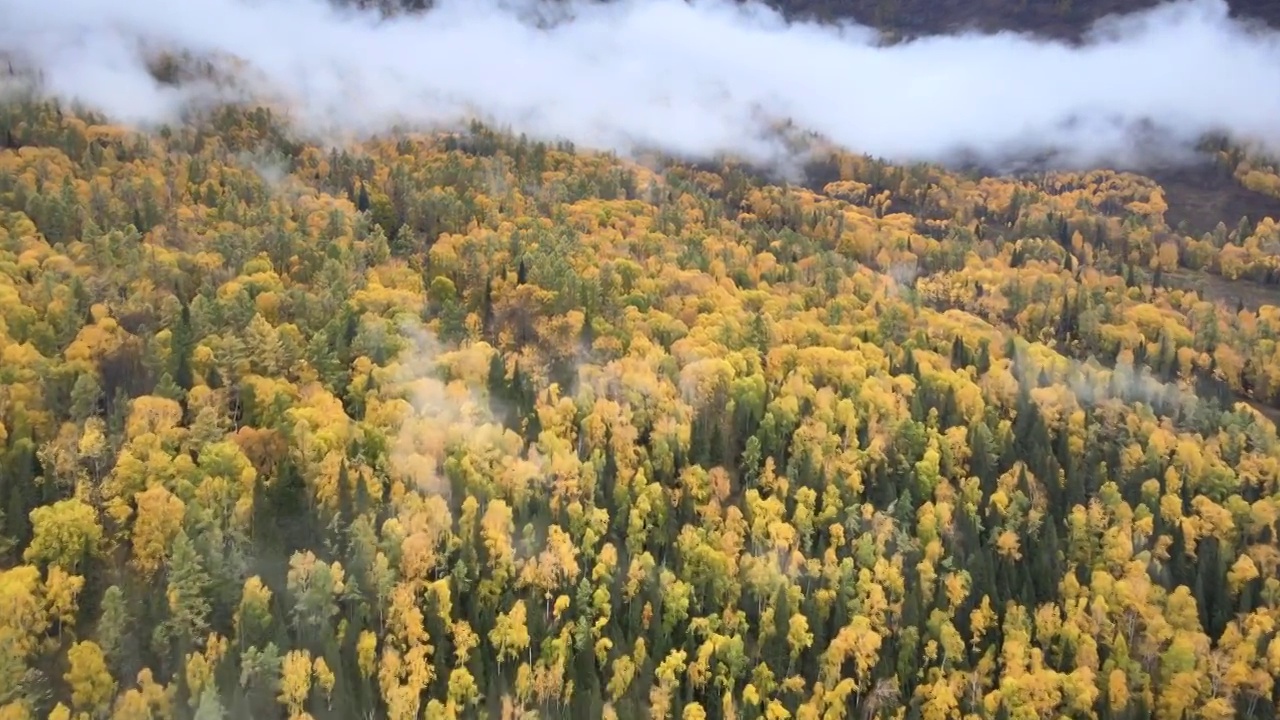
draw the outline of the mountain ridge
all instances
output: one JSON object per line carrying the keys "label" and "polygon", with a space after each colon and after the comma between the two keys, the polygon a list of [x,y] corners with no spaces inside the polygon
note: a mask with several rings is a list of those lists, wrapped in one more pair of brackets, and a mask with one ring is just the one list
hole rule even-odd
{"label": "mountain ridge", "polygon": [[[1105,17],[1142,11],[1164,4],[1170,0],[786,0],[768,0],[768,4],[792,19],[812,19],[829,22],[850,20],[907,37],[946,34],[969,30],[985,32],[1013,31],[1078,42],[1093,24]],[[1274,27],[1280,27],[1280,3],[1263,0],[1227,0],[1232,17],[1259,22]]]}
{"label": "mountain ridge", "polygon": [[[816,21],[826,23],[853,22],[880,30],[894,40],[971,31],[989,33],[1012,31],[1072,42],[1080,42],[1091,26],[1104,17],[1140,12],[1168,3],[1173,0],[763,0],[764,4],[792,21]],[[1269,0],[1226,0],[1232,17],[1280,29],[1280,3]],[[380,8],[385,12],[426,10],[434,5],[433,0],[333,0],[341,4]],[[747,0],[734,0],[744,5]]]}

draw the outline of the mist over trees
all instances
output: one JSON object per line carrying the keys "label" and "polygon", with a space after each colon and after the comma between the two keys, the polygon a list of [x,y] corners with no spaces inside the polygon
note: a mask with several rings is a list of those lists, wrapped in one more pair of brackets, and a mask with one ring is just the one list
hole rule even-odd
{"label": "mist over trees", "polygon": [[[1080,34],[1122,3],[1106,0],[789,0],[769,6],[705,2],[381,4],[388,17],[321,2],[67,0],[24,7],[0,24],[0,47],[13,62],[0,93],[0,720],[409,720],[586,718],[676,720],[1274,720],[1280,708],[1280,100],[1280,34],[1231,19],[1280,20],[1275,2],[1181,2]],[[1029,30],[1041,37],[961,35],[883,42],[961,28]],[[885,30],[816,25],[837,15]]]}
{"label": "mist over trees", "polygon": [[790,20],[761,3],[667,0],[558,4],[539,0],[449,0],[423,12],[382,16],[317,0],[195,0],[180,5],[162,0],[70,0],[35,4],[0,27],[0,45],[19,69],[37,77],[40,93],[80,104],[130,126],[152,128],[184,122],[198,108],[230,101],[270,106],[308,140],[326,144],[402,131],[457,130],[474,120],[548,143],[563,141],[639,159],[655,151],[698,160],[727,155],[789,171],[798,157],[788,128],[821,136],[838,147],[906,164],[971,158],[996,168],[1031,157],[1049,157],[1055,169],[1134,168],[1196,161],[1192,149],[1209,135],[1226,135],[1234,144],[1280,154],[1280,100],[1272,90],[1280,69],[1280,29],[1258,29],[1233,17],[1226,0],[1180,0],[1099,22],[1080,43],[1019,33],[956,32],[887,45],[874,28]]}
{"label": "mist over trees", "polygon": [[[138,134],[48,100],[0,105],[0,529],[0,718],[771,718],[1272,718],[1276,709],[1280,449],[1273,420],[1280,402],[1279,318],[1274,303],[1280,226],[1271,218],[1235,218],[1202,235],[1169,226],[1162,187],[1140,176],[1104,171],[986,180],[835,152],[810,168],[813,187],[765,185],[741,167],[657,167],[489,131],[392,137],[334,150],[296,140],[267,109],[222,109],[211,123]],[[1268,193],[1280,187],[1267,160],[1224,146],[1221,172]]]}

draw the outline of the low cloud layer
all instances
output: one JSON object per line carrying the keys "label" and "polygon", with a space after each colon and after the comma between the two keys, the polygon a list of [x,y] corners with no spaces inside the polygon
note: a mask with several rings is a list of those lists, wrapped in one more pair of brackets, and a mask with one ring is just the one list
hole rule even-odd
{"label": "low cloud layer", "polygon": [[447,0],[428,13],[382,21],[376,14],[335,9],[323,0],[0,0],[0,48],[42,72],[45,90],[95,106],[126,122],[171,120],[187,92],[158,84],[146,70],[147,53],[183,50],[201,55],[238,58],[255,89],[287,98],[293,118],[316,131],[379,132],[396,125],[444,124],[473,116],[532,135],[625,151],[641,146],[700,157],[725,152],[767,160],[779,151],[767,128],[784,119],[853,150],[900,160],[947,159],[960,152],[988,160],[1056,150],[1068,162],[1115,164],[1150,150],[1183,148],[1205,132],[1220,132],[1280,149],[1280,33],[1252,30],[1229,19],[1223,0],[1183,0],[1135,16],[1106,20],[1080,48],[1014,34],[941,36],[882,48],[866,28],[790,24],[763,6],[714,1],[646,0],[574,5],[571,18],[541,29],[526,21],[529,1]]}

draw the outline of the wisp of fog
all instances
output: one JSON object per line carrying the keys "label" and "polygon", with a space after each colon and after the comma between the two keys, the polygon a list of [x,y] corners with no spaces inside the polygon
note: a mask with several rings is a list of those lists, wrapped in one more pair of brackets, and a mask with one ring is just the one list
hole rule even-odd
{"label": "wisp of fog", "polygon": [[1245,26],[1229,18],[1224,0],[1184,0],[1100,23],[1082,44],[1074,45],[1009,33],[938,36],[885,46],[870,29],[787,22],[763,5],[740,6],[725,0],[635,0],[571,5],[571,17],[547,26],[528,22],[529,0],[445,0],[426,13],[388,17],[336,7],[324,0],[0,0],[0,48],[40,72],[43,90],[92,106],[123,122],[169,122],[193,90],[158,83],[147,70],[147,58],[159,51],[187,51],[197,56],[236,57],[241,78],[288,100],[291,118],[310,129],[370,133],[407,125],[436,125],[474,118],[530,135],[626,152],[639,146],[692,157],[729,153],[760,160],[777,153],[775,124],[783,120],[849,149],[898,160],[947,159],[959,152],[987,159],[1053,150],[1072,163],[1118,162],[1140,151],[1141,140],[1166,149],[1185,147],[1209,131],[1280,148],[1280,33]]}

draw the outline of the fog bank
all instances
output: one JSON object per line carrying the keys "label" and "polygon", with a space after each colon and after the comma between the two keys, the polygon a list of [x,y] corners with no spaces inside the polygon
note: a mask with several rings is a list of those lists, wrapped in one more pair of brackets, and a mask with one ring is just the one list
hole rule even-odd
{"label": "fog bank", "polygon": [[147,55],[167,50],[240,59],[239,79],[252,93],[282,96],[293,119],[312,131],[380,132],[395,126],[449,123],[472,117],[535,136],[627,152],[639,145],[697,157],[729,152],[765,161],[780,152],[769,124],[787,119],[846,148],[898,160],[947,159],[960,150],[988,161],[1056,149],[1069,162],[1111,164],[1134,158],[1142,142],[1169,152],[1212,130],[1280,148],[1280,33],[1252,30],[1232,20],[1223,0],[1185,0],[1129,17],[1104,20],[1081,47],[1012,34],[939,36],[882,48],[870,29],[787,22],[764,6],[715,1],[641,0],[571,6],[572,18],[541,29],[525,20],[531,1],[445,0],[432,12],[383,20],[376,14],[336,9],[322,0],[0,0],[0,48],[41,72],[44,90],[91,105],[126,123],[170,122],[195,90],[162,85],[147,71]]}

